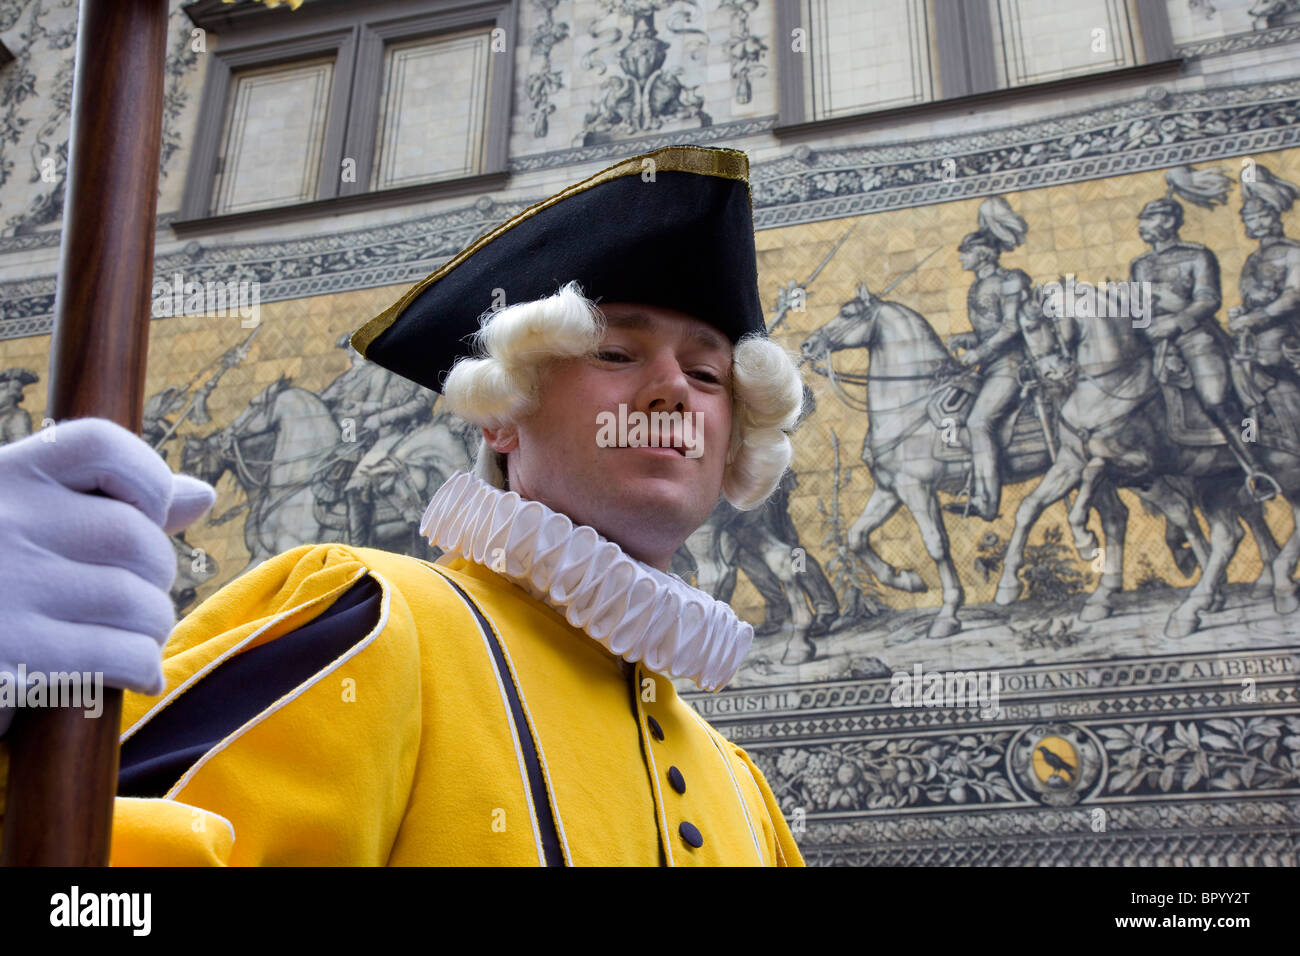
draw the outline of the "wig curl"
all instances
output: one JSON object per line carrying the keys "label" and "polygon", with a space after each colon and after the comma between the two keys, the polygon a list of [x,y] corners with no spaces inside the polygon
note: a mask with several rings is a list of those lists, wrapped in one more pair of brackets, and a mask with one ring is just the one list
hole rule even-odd
{"label": "wig curl", "polygon": [[[516,304],[484,315],[474,341],[475,357],[460,359],[447,375],[443,389],[446,409],[472,424],[492,428],[513,424],[536,409],[540,392],[540,369],[548,360],[581,357],[595,353],[605,333],[605,319],[595,304],[584,296],[577,282],[568,282],[550,297]],[[739,510],[756,509],[775,490],[793,455],[789,434],[797,422],[803,398],[802,380],[789,352],[762,334],[752,333],[735,344],[732,357],[732,433],[727,453],[722,492],[728,501]],[[506,487],[505,458],[481,439],[474,473],[497,488]]]}

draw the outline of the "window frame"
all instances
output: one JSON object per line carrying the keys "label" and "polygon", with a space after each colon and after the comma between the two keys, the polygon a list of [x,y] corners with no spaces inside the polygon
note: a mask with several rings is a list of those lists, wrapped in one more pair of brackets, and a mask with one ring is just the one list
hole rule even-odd
{"label": "window frame", "polygon": [[775,22],[777,34],[773,46],[778,52],[778,121],[772,131],[779,137],[824,132],[841,127],[858,127],[903,117],[993,104],[1103,81],[1120,81],[1147,75],[1172,74],[1180,70],[1184,61],[1175,53],[1165,0],[1126,0],[1131,25],[1140,36],[1134,39],[1134,48],[1141,60],[1137,65],[1002,88],[997,88],[993,21],[986,3],[969,0],[923,0],[931,23],[935,54],[933,86],[937,95],[928,101],[828,118],[809,118],[805,109],[803,55],[792,51],[789,39],[794,28],[808,25],[801,23],[804,0],[777,0]]}
{"label": "window frame", "polygon": [[[343,184],[343,195],[368,192],[376,153],[386,48],[391,44],[432,38],[442,34],[451,34],[485,24],[480,3],[471,8],[415,15],[364,23],[359,28],[357,78],[353,88],[353,115],[372,115],[376,121],[368,124],[352,124],[349,130],[346,155],[358,158],[356,182]],[[489,72],[487,106],[489,117],[504,117],[504,122],[488,123],[484,133],[483,155],[485,171],[505,170],[508,163],[508,143],[510,96],[510,75],[503,77],[496,62]],[[509,46],[504,54],[490,54],[498,59],[506,59],[513,63],[513,48]],[[507,135],[493,135],[504,131]]]}
{"label": "window frame", "polygon": [[[178,219],[171,226],[178,235],[231,229],[404,203],[442,196],[484,192],[503,185],[508,175],[509,117],[514,67],[513,31],[518,23],[518,0],[441,0],[413,13],[410,1],[316,0],[297,9],[231,6],[216,0],[202,0],[184,8],[194,24],[217,35],[220,45],[210,53]],[[385,51],[389,43],[429,38],[479,27],[505,30],[506,51],[490,55],[481,173],[379,190],[369,189],[376,148]],[[212,213],[221,145],[236,74],[242,70],[283,65],[332,53],[336,57],[315,198],[241,213]],[[344,158],[356,160],[355,181],[343,182],[341,173]]]}

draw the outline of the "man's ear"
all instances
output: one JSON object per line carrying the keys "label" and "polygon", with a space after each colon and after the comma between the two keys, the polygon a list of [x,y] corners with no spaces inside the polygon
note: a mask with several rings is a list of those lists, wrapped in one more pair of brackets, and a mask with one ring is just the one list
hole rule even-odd
{"label": "man's ear", "polygon": [[486,443],[496,452],[506,454],[518,448],[518,432],[516,427],[511,424],[497,428],[482,427],[482,432]]}

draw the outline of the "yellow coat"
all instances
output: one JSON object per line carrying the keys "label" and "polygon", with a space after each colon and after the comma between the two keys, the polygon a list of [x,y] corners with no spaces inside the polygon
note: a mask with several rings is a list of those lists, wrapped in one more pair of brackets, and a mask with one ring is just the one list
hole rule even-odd
{"label": "yellow coat", "polygon": [[742,749],[728,742],[677,696],[670,680],[615,657],[556,612],[490,570],[459,558],[447,567],[373,549],[321,543],[278,554],[225,587],[178,624],[165,649],[166,690],[160,699],[126,694],[123,719],[124,740],[223,660],[276,639],[317,617],[366,573],[383,589],[379,624],[356,645],[208,750],[162,798],[117,798],[111,861],[115,865],[535,865],[546,862],[584,865],[803,865],[799,851],[764,778]]}

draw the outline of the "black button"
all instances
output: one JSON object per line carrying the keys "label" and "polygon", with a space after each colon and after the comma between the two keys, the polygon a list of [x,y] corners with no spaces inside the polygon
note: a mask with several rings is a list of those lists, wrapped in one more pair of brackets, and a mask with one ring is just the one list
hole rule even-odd
{"label": "black button", "polygon": [[684,794],[686,787],[684,779],[680,771],[675,766],[671,766],[667,772],[667,776],[670,783],[676,792],[680,794]]}
{"label": "black button", "polygon": [[658,740],[662,741],[664,738],[664,733],[661,727],[657,721],[653,716],[647,716],[647,721],[652,735]]}
{"label": "black button", "polygon": [[679,832],[684,841],[690,846],[697,849],[703,845],[703,838],[700,832],[694,825],[689,822],[682,822],[679,827]]}

